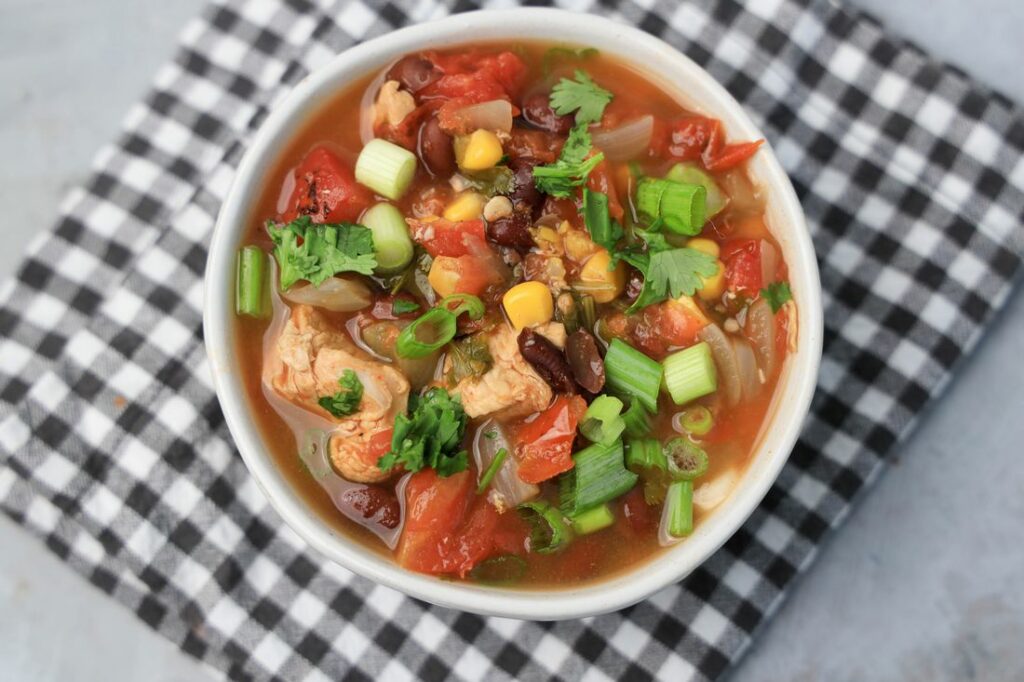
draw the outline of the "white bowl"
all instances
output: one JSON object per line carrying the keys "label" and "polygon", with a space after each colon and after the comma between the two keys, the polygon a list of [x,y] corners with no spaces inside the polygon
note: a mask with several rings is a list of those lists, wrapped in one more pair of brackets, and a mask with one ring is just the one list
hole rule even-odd
{"label": "white bowl", "polygon": [[320,553],[353,572],[417,598],[443,606],[490,615],[536,620],[566,619],[612,611],[631,605],[689,574],[723,544],[747,518],[775,480],[796,441],[814,390],[821,353],[822,313],[815,255],[800,206],[789,180],[769,147],[763,147],[748,168],[766,193],[769,227],[783,250],[799,315],[798,351],[788,356],[752,461],[730,496],[684,541],[626,573],[596,583],[556,589],[507,589],[446,581],[406,570],[341,534],[319,518],[282,474],[261,438],[259,428],[252,417],[234,353],[233,296],[235,255],[270,167],[309,114],[354,80],[380,69],[403,54],[427,48],[477,41],[530,39],[592,45],[647,74],[689,108],[722,119],[731,141],[764,138],[734,99],[699,66],[667,44],[635,28],[592,15],[547,9],[517,9],[466,13],[396,31],[347,50],[301,82],[277,104],[255,136],[242,161],[216,225],[207,266],[204,320],[205,340],[219,400],[242,457],[265,495],[287,524]]}

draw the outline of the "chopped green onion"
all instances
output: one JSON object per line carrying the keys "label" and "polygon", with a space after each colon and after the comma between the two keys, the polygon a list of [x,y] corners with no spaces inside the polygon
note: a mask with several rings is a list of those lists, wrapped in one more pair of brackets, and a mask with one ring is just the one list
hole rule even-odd
{"label": "chopped green onion", "polygon": [[710,346],[704,341],[670,355],[663,360],[664,372],[664,383],[675,404],[679,405],[713,392],[717,389],[717,373]]}
{"label": "chopped green onion", "polygon": [[649,414],[640,401],[635,397],[630,397],[630,407],[622,416],[625,423],[625,434],[632,438],[640,438],[646,435],[650,431],[651,425]]}
{"label": "chopped green onion", "polygon": [[579,299],[582,328],[589,332],[593,330],[597,320],[596,311],[596,303],[592,296],[588,294],[582,294]]}
{"label": "chopped green onion", "polygon": [[516,509],[531,528],[530,543],[530,550],[544,554],[553,553],[565,547],[572,540],[572,533],[560,510],[543,500],[521,503]]}
{"label": "chopped green onion", "polygon": [[477,495],[483,494],[489,486],[491,482],[504,463],[508,455],[508,450],[505,448],[500,448],[497,452],[485,471],[482,476],[476,490]]}
{"label": "chopped green onion", "polygon": [[581,320],[579,310],[580,307],[571,293],[563,292],[557,298],[555,304],[555,319],[563,324],[567,336],[571,335],[580,329]]}
{"label": "chopped green onion", "polygon": [[677,481],[670,485],[667,492],[665,507],[663,513],[662,522],[669,535],[676,538],[688,536],[693,531],[693,505],[692,501],[693,485],[691,481]]}
{"label": "chopped green onion", "polygon": [[611,526],[615,520],[614,515],[610,507],[606,504],[602,504],[586,511],[572,518],[572,527],[575,532],[580,535],[590,534]]}
{"label": "chopped green onion", "polygon": [[267,254],[257,246],[250,245],[239,249],[236,266],[236,314],[259,318],[265,318],[269,312],[267,292]]}
{"label": "chopped green onion", "polygon": [[612,339],[605,357],[606,383],[611,390],[626,397],[635,397],[640,400],[644,407],[653,413],[657,410],[657,400],[662,378],[662,366],[655,361],[619,339]]}
{"label": "chopped green onion", "polygon": [[610,219],[608,198],[607,194],[592,191],[584,187],[583,194],[583,212],[585,225],[592,239],[595,243],[612,251],[618,239],[623,235],[622,227]]}
{"label": "chopped green onion", "polygon": [[439,301],[436,307],[450,311],[457,319],[463,313],[467,313],[471,320],[478,320],[483,316],[486,310],[484,303],[477,297],[473,295],[464,293],[457,293],[445,297]]}
{"label": "chopped green onion", "polygon": [[414,249],[405,220],[401,213],[394,205],[382,202],[375,205],[363,213],[360,223],[372,231],[374,250],[377,262],[376,273],[381,274],[392,274],[402,270],[412,261]]}
{"label": "chopped green onion", "polygon": [[527,563],[522,557],[512,554],[507,554],[489,558],[476,565],[470,572],[470,576],[476,581],[480,583],[496,585],[517,582],[525,575],[528,567]]}
{"label": "chopped green onion", "polygon": [[692,163],[680,163],[673,166],[665,176],[665,179],[689,185],[699,185],[704,187],[706,191],[705,207],[707,219],[723,210],[728,201],[728,197],[724,194],[710,175]]}
{"label": "chopped green onion", "polygon": [[587,439],[594,443],[609,444],[618,439],[625,429],[625,423],[621,415],[623,404],[621,400],[612,396],[600,395],[588,407],[580,424],[579,430]]}
{"label": "chopped green onion", "polygon": [[702,185],[681,183],[663,179],[644,178],[638,183],[637,196],[637,206],[640,213],[650,221],[661,219],[668,230],[679,234],[690,235],[699,234],[706,220],[705,205],[707,192]]}
{"label": "chopped green onion", "polygon": [[693,480],[707,472],[709,465],[709,459],[707,454],[701,447],[684,437],[679,437],[671,440],[664,446],[664,453],[668,466],[668,471],[673,480]]}
{"label": "chopped green onion", "polygon": [[687,409],[683,412],[679,423],[686,432],[695,436],[702,436],[707,434],[714,426],[714,420],[711,411],[705,406],[698,405]]}
{"label": "chopped green onion", "polygon": [[654,439],[635,439],[628,442],[626,448],[626,465],[629,470],[639,475],[644,484],[644,494],[645,502],[650,505],[659,504],[664,501],[666,489],[671,480],[668,475],[668,463],[660,443]]}
{"label": "chopped green onion", "polygon": [[409,186],[416,171],[416,156],[411,152],[397,145],[382,139],[373,139],[364,146],[357,160],[354,173],[357,181],[375,192],[392,200],[399,200]]}
{"label": "chopped green onion", "polygon": [[[404,358],[416,358],[423,357],[439,349],[452,340],[456,332],[456,318],[450,311],[440,308],[434,308],[418,318],[402,330],[397,337],[396,346],[397,356]],[[425,341],[422,337],[425,333],[429,336]]]}
{"label": "chopped green onion", "polygon": [[573,455],[574,467],[560,477],[560,503],[563,511],[567,516],[574,517],[582,512],[616,498],[630,490],[635,484],[638,478],[636,474],[627,470],[624,466],[624,455],[622,442],[618,440],[608,445],[595,443]]}

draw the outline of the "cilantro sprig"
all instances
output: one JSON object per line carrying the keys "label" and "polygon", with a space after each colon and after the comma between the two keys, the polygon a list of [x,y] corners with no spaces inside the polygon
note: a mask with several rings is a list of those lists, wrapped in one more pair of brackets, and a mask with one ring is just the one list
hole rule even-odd
{"label": "cilantro sprig", "polygon": [[783,306],[787,302],[792,299],[792,293],[787,282],[780,281],[772,283],[761,290],[761,296],[766,299],[771,307],[773,313],[777,313]]}
{"label": "cilantro sprig", "polygon": [[556,163],[534,167],[533,172],[534,181],[538,190],[553,197],[566,198],[570,196],[575,188],[584,184],[589,174],[604,158],[603,152],[588,157],[592,149],[591,136],[585,124],[577,124],[571,131]]}
{"label": "cilantro sprig", "polygon": [[581,70],[575,70],[575,79],[562,78],[553,88],[550,98],[550,105],[557,115],[566,115],[575,112],[575,121],[577,125],[584,125],[600,121],[605,108],[613,97],[612,93],[598,86],[587,73]]}
{"label": "cilantro sprig", "polygon": [[357,410],[361,402],[363,394],[363,385],[355,371],[346,368],[338,381],[341,390],[331,396],[326,396],[318,398],[318,405],[337,418],[348,416]]}
{"label": "cilantro sprig", "polygon": [[[719,267],[712,256],[692,248],[669,248],[661,250],[654,246],[659,240],[653,240],[648,243],[648,251],[644,252],[636,250],[621,251],[614,256],[613,263],[620,259],[625,261],[640,271],[644,277],[644,283],[640,294],[627,311],[627,313],[635,312],[649,305],[661,302],[667,299],[693,295],[702,285],[702,280],[714,276]],[[661,237],[654,232],[653,237]]]}
{"label": "cilantro sprig", "polygon": [[400,464],[409,472],[416,472],[426,467],[434,468],[440,476],[445,477],[465,470],[468,466],[468,453],[461,447],[468,419],[459,399],[440,388],[432,388],[422,395],[411,395],[409,399],[409,414],[396,417],[390,451],[378,460],[378,467],[383,471],[388,471]]}
{"label": "cilantro sprig", "polygon": [[366,227],[349,223],[336,223],[314,224],[309,216],[302,216],[284,225],[267,222],[266,229],[275,246],[273,252],[279,266],[281,290],[286,290],[301,280],[307,280],[316,287],[337,273],[350,271],[370,276],[377,265],[371,231]]}

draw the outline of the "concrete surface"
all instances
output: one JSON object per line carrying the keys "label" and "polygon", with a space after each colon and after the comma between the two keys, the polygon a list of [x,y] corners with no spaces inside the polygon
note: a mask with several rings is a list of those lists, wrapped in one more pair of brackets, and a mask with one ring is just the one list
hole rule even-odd
{"label": "concrete surface", "polygon": [[[1024,680],[1024,466],[1020,463],[1024,436],[1024,367],[1019,360],[1024,328],[1024,303],[1019,294],[939,406],[928,416],[895,465],[857,509],[735,673],[733,680],[904,680],[908,681]],[[167,56],[182,25],[202,6],[202,0],[45,0],[0,0],[0,202],[6,213],[0,224],[0,276],[9,273],[18,262],[20,245],[51,223],[60,194],[86,176],[93,152],[115,134],[120,117],[145,88],[156,66]],[[54,682],[201,681],[209,674],[56,559],[35,540],[4,519],[0,527],[0,680]],[[958,0],[849,0],[886,20],[896,30],[1023,102],[1024,5],[1017,0],[964,3]]]}

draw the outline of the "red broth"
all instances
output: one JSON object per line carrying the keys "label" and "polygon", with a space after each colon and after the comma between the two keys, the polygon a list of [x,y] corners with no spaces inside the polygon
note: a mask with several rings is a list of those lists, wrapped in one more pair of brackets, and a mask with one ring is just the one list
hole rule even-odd
{"label": "red broth", "polygon": [[[510,96],[517,107],[546,99],[553,85],[580,69],[613,96],[600,121],[605,130],[650,114],[656,121],[650,143],[633,160],[607,161],[590,175],[589,188],[602,191],[622,207],[627,223],[636,214],[638,177],[662,177],[682,158],[707,172],[728,200],[724,209],[706,221],[700,234],[723,268],[722,282],[694,295],[690,309],[668,300],[626,315],[628,289],[638,286],[637,272],[626,273],[625,289],[612,301],[596,304],[597,324],[590,330],[601,348],[616,337],[656,360],[698,342],[701,325],[714,325],[739,356],[754,360],[755,382],[742,385],[739,401],[729,401],[723,364],[716,354],[718,390],[678,406],[662,390],[649,437],[664,443],[680,436],[695,442],[708,454],[708,470],[694,481],[693,523],[700,524],[724,498],[746,468],[777,382],[795,312],[791,302],[769,315],[762,301],[757,320],[771,324],[771,350],[758,346],[752,318],[766,285],[787,280],[780,249],[764,224],[763,198],[747,176],[744,158],[756,152],[731,139],[681,106],[642,74],[603,55],[576,56],[547,44],[478,44],[426,55],[436,63],[459,64],[458,55],[473,51],[472,64],[509,50],[525,69]],[[266,444],[289,481],[326,524],[407,567],[452,578],[532,587],[576,585],[610,576],[650,559],[665,543],[661,504],[645,502],[643,477],[630,491],[606,502],[614,520],[606,529],[575,536],[560,552],[538,553],[528,525],[515,509],[497,509],[489,492],[475,494],[480,476],[471,451],[468,470],[443,479],[427,468],[411,477],[397,474],[377,484],[346,484],[336,470],[311,469],[298,450],[309,445],[302,419],[321,425],[332,417],[311,407],[278,395],[264,377],[267,360],[290,308],[276,294],[273,319],[237,316],[235,337],[249,402]],[[296,172],[313,149],[327,149],[349,173],[362,150],[360,105],[380,86],[382,74],[372,74],[340,92],[299,127],[275,165],[267,169],[267,181],[244,242],[271,252],[273,246],[265,222],[295,218]],[[567,256],[569,236],[586,236],[577,189],[569,199],[546,198],[531,218],[561,239],[567,281],[581,277],[587,260],[577,263]],[[395,204],[404,216],[420,218],[444,212],[457,194],[444,174],[434,177],[425,170],[422,155],[412,185]],[[394,282],[365,278],[375,304],[359,312],[319,311],[322,319],[341,335],[393,317],[386,288]],[[357,221],[365,203],[377,201],[369,190],[343,178],[346,189],[331,207],[325,199],[299,208],[316,222]],[[504,152],[512,156],[543,156],[554,162],[565,135],[539,132],[518,118],[512,140],[504,139]],[[686,435],[680,424],[681,413],[696,406],[707,407],[715,424],[707,434]],[[503,420],[521,473],[526,453],[514,439],[541,418],[534,415]],[[500,302],[511,281],[480,291],[492,324],[507,325]],[[559,505],[558,476],[540,482],[538,499]],[[420,135],[377,126],[377,133],[414,147]],[[463,443],[470,451],[487,416],[470,420]],[[400,316],[394,332],[429,308],[421,296],[404,296],[421,304],[419,311]],[[573,431],[561,440],[577,454],[587,442]],[[499,249],[486,231],[488,249],[514,260],[510,249]],[[537,475],[559,464],[544,460]],[[687,243],[685,238],[672,236],[675,248]],[[386,452],[391,441],[386,436],[379,454]],[[708,142],[708,130],[722,138]],[[553,458],[549,447],[539,456]]]}

